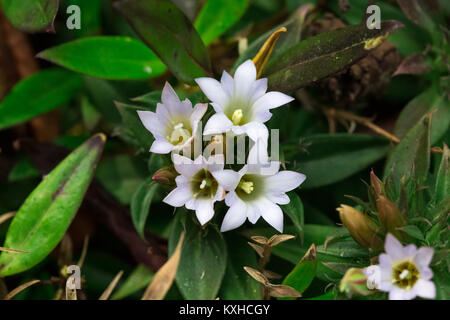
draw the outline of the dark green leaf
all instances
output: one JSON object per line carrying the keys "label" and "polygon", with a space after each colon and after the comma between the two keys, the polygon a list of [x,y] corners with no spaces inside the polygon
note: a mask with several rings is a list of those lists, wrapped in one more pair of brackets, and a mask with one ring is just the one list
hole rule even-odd
{"label": "dark green leaf", "polygon": [[247,9],[250,0],[208,0],[198,15],[194,24],[204,43],[208,45],[224,33],[229,28],[240,19]]}
{"label": "dark green leaf", "polygon": [[[179,208],[177,214],[172,233],[169,239],[169,256],[173,253],[180,234],[183,229],[188,230],[182,250],[181,257],[176,276],[176,282],[179,289],[185,299],[200,300],[210,300],[216,298],[224,275],[227,263],[227,250],[225,242],[222,235],[213,225],[205,228],[200,228],[189,215],[196,214]],[[180,220],[184,218],[187,221],[184,229]]]}
{"label": "dark green leaf", "polygon": [[25,179],[38,177],[40,175],[38,170],[36,169],[28,158],[23,158],[16,164],[10,172],[8,176],[8,178],[9,182],[13,182],[23,180]]}
{"label": "dark green leaf", "polygon": [[87,37],[51,48],[41,52],[37,56],[73,71],[100,78],[118,80],[145,79],[161,75],[166,70],[165,66],[153,52],[140,41],[132,38],[124,37]]}
{"label": "dark green leaf", "polygon": [[[373,163],[384,157],[388,149],[389,144],[387,140],[381,137],[359,134],[321,134],[308,137],[302,140],[302,146],[298,147],[289,153],[285,151],[286,158],[295,160],[294,167],[290,168],[305,174],[308,177],[302,187],[307,189],[320,187],[334,183],[344,179],[366,168]],[[303,153],[301,148],[305,149]]]}
{"label": "dark green leaf", "polygon": [[386,36],[402,26],[401,22],[395,21],[386,21],[381,24],[381,29],[368,29],[365,24],[350,26],[320,34],[305,40],[287,50],[274,59],[270,61],[264,71],[263,76],[268,77],[269,86],[271,90],[276,90],[286,92],[290,92],[319,80],[335,73],[363,57],[380,44]]}
{"label": "dark green leaf", "polygon": [[144,230],[147,219],[152,201],[157,190],[159,186],[158,184],[154,183],[152,177],[150,177],[146,180],[145,180],[135,193],[131,201],[131,215],[133,223],[140,236],[144,238]]}
{"label": "dark green leaf", "polygon": [[257,264],[256,254],[243,238],[234,235],[226,237],[228,252],[227,267],[222,286],[220,290],[219,297],[226,300],[257,300],[261,299],[261,288],[259,284],[251,278],[243,268],[245,266],[256,268]]}
{"label": "dark green leaf", "polygon": [[431,127],[431,144],[437,143],[442,136],[446,133],[450,125],[450,101],[445,98],[443,94],[441,94],[436,86],[432,86],[412,100],[408,104],[402,111],[397,119],[394,131],[394,135],[400,139],[403,139],[410,130],[430,111],[434,111]]}
{"label": "dark green leaf", "polygon": [[210,74],[211,67],[209,57],[206,49],[199,35],[187,17],[170,0],[124,0],[115,3],[120,12],[123,14],[139,36],[161,59],[179,80],[188,83],[193,84],[195,78],[204,76]]}
{"label": "dark green leaf", "polygon": [[422,232],[421,231],[417,226],[413,225],[408,225],[410,226],[406,226],[399,228],[398,228],[410,236],[416,239],[424,241],[425,239]]}
{"label": "dark green leaf", "polygon": [[303,258],[299,261],[295,267],[285,278],[282,283],[295,289],[301,294],[308,288],[316,275],[317,265],[316,246],[312,245]]}
{"label": "dark green leaf", "polygon": [[48,69],[26,78],[17,84],[6,98],[0,103],[0,129],[12,126],[26,121],[34,117],[59,107],[70,100],[78,91],[81,86],[82,81],[80,76],[71,72],[58,69]]}
{"label": "dark green leaf", "polygon": [[29,269],[44,259],[56,246],[64,235],[79,207],[86,191],[94,174],[94,170],[102,152],[105,141],[105,135],[96,135],[87,141],[63,160],[56,168],[52,170],[28,197],[18,211],[8,230],[4,246],[8,248],[25,251],[27,253],[19,254],[4,252],[0,255],[1,276],[12,275]]}
{"label": "dark green leaf", "polygon": [[394,184],[398,187],[403,176],[406,180],[412,177],[420,185],[425,182],[427,177],[430,163],[430,136],[431,114],[424,117],[416,124],[393,150],[389,155],[386,164],[384,177],[390,176]]}
{"label": "dark green leaf", "polygon": [[127,297],[133,294],[146,287],[150,282],[153,279],[154,273],[145,266],[143,265],[138,265],[132,272],[124,282],[114,293],[111,298],[111,300],[119,300]]}
{"label": "dark green leaf", "polygon": [[449,148],[445,145],[444,147],[444,151],[439,169],[437,175],[435,189],[435,202],[438,204],[445,199],[450,198],[450,152]]}
{"label": "dark green leaf", "polygon": [[296,230],[300,237],[301,243],[303,243],[304,235],[304,212],[303,205],[298,195],[294,192],[289,192],[290,203],[281,206],[282,210],[286,213],[293,223]]}
{"label": "dark green leaf", "polygon": [[9,21],[17,28],[25,32],[54,31],[53,22],[58,10],[59,0],[23,0],[19,1],[15,0],[1,0],[0,3]]}

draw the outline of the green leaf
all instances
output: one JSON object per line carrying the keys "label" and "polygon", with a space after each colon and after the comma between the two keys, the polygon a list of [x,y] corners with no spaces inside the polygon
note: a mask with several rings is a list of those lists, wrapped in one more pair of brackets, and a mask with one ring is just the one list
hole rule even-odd
{"label": "green leaf", "polygon": [[165,66],[153,52],[140,41],[129,37],[87,37],[60,45],[46,50],[39,53],[37,57],[44,59],[76,72],[82,73],[86,75],[100,78],[118,80],[145,79],[161,75],[166,70]]}
{"label": "green leaf", "polygon": [[251,0],[208,0],[199,13],[194,24],[204,43],[208,45],[220,36],[243,16]]}
{"label": "green leaf", "polygon": [[366,168],[373,163],[383,158],[387,151],[389,144],[387,140],[381,137],[359,134],[320,134],[311,136],[302,140],[301,146],[296,146],[289,152],[285,147],[285,155],[287,159],[295,160],[295,166],[290,168],[305,174],[307,178],[303,185],[302,183],[302,188],[308,189],[315,188],[331,184],[342,180]]}
{"label": "green leaf", "polygon": [[422,232],[417,226],[413,225],[410,225],[399,228],[397,228],[403,231],[408,235],[416,239],[423,241],[425,240],[424,236]]}
{"label": "green leaf", "polygon": [[199,35],[187,17],[182,13],[178,7],[168,0],[124,0],[115,3],[116,8],[121,12],[139,36],[161,59],[179,80],[190,84],[194,84],[194,79],[200,77],[210,74],[211,69],[209,56],[205,47]]}
{"label": "green leaf", "polygon": [[386,163],[384,176],[385,178],[389,175],[396,187],[395,188],[394,192],[397,192],[397,188],[400,184],[401,177],[405,177],[405,181],[412,177],[420,186],[424,183],[427,177],[430,163],[430,134],[431,116],[429,113],[418,122],[392,151],[389,155]]}
{"label": "green leaf", "polygon": [[264,71],[263,76],[268,77],[268,81],[270,89],[284,92],[290,92],[319,80],[333,74],[350,65],[366,55],[374,48],[381,44],[384,38],[397,29],[403,26],[399,21],[386,21],[381,23],[381,29],[367,29],[365,24],[349,26],[328,32],[309,38],[290,48],[268,63]]}
{"label": "green leaf", "polygon": [[58,69],[48,69],[35,74],[20,81],[0,104],[0,129],[12,126],[27,121],[34,117],[59,107],[69,101],[78,91],[82,85],[81,77],[74,73]]}
{"label": "green leaf", "polygon": [[[151,111],[143,107],[139,106],[135,106],[118,102],[116,102],[116,106],[120,113],[122,117],[123,127],[127,134],[133,136],[136,140],[139,145],[147,152],[149,151],[152,144],[154,140],[153,135],[145,128],[140,119],[137,113],[138,109],[139,110]],[[154,111],[154,108],[150,109]]]}
{"label": "green leaf", "polygon": [[[210,225],[205,228],[201,228],[191,217],[194,213],[179,209],[169,241],[169,257],[173,252],[182,230],[187,230],[181,255],[180,261],[176,275],[176,282],[179,289],[185,299],[192,300],[210,300],[216,298],[224,275],[227,263],[227,251],[226,244],[221,233],[215,227]],[[182,218],[186,219],[186,224],[183,229],[181,222]]]}
{"label": "green leaf", "polygon": [[150,177],[142,183],[133,196],[131,203],[131,215],[133,223],[140,236],[144,239],[144,230],[151,204],[153,200],[155,194],[158,189],[159,185],[153,182],[152,176]]}
{"label": "green leaf", "polygon": [[219,295],[220,299],[229,300],[261,300],[261,288],[258,282],[254,281],[243,268],[245,266],[256,268],[257,264],[256,254],[243,238],[232,235],[227,235],[226,239],[228,250],[228,255],[226,272],[224,277],[222,286]]}
{"label": "green leaf", "polygon": [[[295,289],[301,294],[308,288],[316,275],[317,265],[316,247],[313,244],[303,258],[299,261],[295,267],[285,278],[282,283]],[[283,298],[289,300],[291,299]]]}
{"label": "green leaf", "polygon": [[442,201],[450,197],[450,151],[448,147],[444,144],[444,151],[442,157],[441,163],[438,171],[437,176],[435,188],[435,203],[438,204]]}
{"label": "green leaf", "polygon": [[54,32],[54,28],[53,23],[58,10],[59,0],[23,0],[19,1],[15,0],[1,0],[0,3],[7,18],[16,28],[26,32],[50,31]]}
{"label": "green leaf", "polygon": [[288,195],[290,199],[289,203],[281,206],[282,210],[286,213],[293,223],[296,230],[299,235],[300,235],[301,243],[303,243],[304,235],[304,211],[302,202],[299,197],[295,192],[290,192]]}
{"label": "green leaf", "polygon": [[27,253],[19,254],[4,252],[0,255],[0,276],[12,275],[29,269],[44,259],[56,246],[64,235],[79,207],[86,191],[94,174],[95,168],[102,152],[105,141],[105,136],[100,134],[91,138],[65,158],[57,167],[50,172],[28,197],[18,211],[8,230],[4,246],[8,248],[25,251]]}
{"label": "green leaf", "polygon": [[111,298],[111,300],[120,300],[129,296],[133,294],[146,287],[150,282],[153,279],[154,273],[145,266],[143,265],[138,265],[132,272],[124,282],[114,293]]}
{"label": "green leaf", "polygon": [[450,125],[450,101],[446,99],[444,95],[439,92],[437,86],[432,86],[410,101],[406,107],[402,111],[397,119],[394,131],[394,135],[400,139],[403,139],[410,130],[430,111],[434,111],[431,127],[431,143],[432,145],[438,142],[441,137],[446,133]]}
{"label": "green leaf", "polygon": [[39,177],[40,175],[39,171],[35,168],[29,159],[25,157],[25,158],[21,159],[11,170],[8,176],[8,181],[10,182],[14,182],[26,179]]}

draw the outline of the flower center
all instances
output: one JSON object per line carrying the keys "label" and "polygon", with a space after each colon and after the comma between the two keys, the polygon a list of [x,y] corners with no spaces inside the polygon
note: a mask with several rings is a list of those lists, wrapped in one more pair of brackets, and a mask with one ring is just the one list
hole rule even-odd
{"label": "flower center", "polygon": [[238,185],[238,187],[248,194],[252,193],[254,189],[254,185],[253,182],[249,181],[246,181],[242,179],[241,180]]}
{"label": "flower center", "polygon": [[403,289],[408,290],[412,288],[419,278],[420,274],[417,268],[411,261],[406,261],[396,265],[393,269],[392,283]]}
{"label": "flower center", "polygon": [[191,137],[191,134],[189,130],[185,128],[183,123],[177,123],[173,128],[171,134],[166,137],[168,141],[174,145],[178,145],[183,144]]}
{"label": "flower center", "polygon": [[217,192],[218,186],[217,182],[208,170],[202,169],[192,177],[191,182],[191,187],[194,198],[206,198],[213,199]]}
{"label": "flower center", "polygon": [[243,118],[243,113],[242,109],[238,109],[234,111],[232,115],[231,120],[234,125],[239,125],[241,122]]}

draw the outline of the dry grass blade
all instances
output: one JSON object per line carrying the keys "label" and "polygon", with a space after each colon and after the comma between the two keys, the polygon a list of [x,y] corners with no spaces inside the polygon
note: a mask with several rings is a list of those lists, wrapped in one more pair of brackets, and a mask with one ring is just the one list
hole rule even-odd
{"label": "dry grass blade", "polygon": [[180,236],[178,243],[174,252],[167,262],[157,271],[151,283],[150,283],[141,299],[144,300],[162,300],[165,296],[170,288],[174,280],[178,267],[181,255],[182,246],[184,241],[185,233],[183,232]]}
{"label": "dry grass blade", "polygon": [[6,221],[11,218],[15,216],[16,212],[10,212],[8,213],[7,213],[0,215],[0,224],[4,223]]}
{"label": "dry grass blade", "polygon": [[266,41],[253,59],[252,61],[253,61],[256,67],[257,71],[257,76],[258,78],[261,74],[274,48],[276,43],[282,32],[286,32],[288,30],[284,27],[281,27],[270,35],[270,36]]}
{"label": "dry grass blade", "polygon": [[270,296],[275,297],[301,297],[301,294],[295,289],[289,286],[283,285],[270,285],[269,288],[269,292]]}
{"label": "dry grass blade", "polygon": [[123,270],[121,270],[115,277],[106,289],[102,294],[99,299],[100,300],[108,300],[111,294],[117,285],[119,281],[123,274]]}
{"label": "dry grass blade", "polygon": [[292,235],[281,234],[279,235],[275,235],[270,238],[267,244],[273,247],[279,244],[288,240],[293,239],[296,237]]}
{"label": "dry grass blade", "polygon": [[0,251],[2,251],[12,253],[28,253],[25,251],[17,250],[8,248],[0,247]]}
{"label": "dry grass blade", "polygon": [[251,277],[265,286],[270,285],[270,284],[267,278],[264,274],[257,270],[250,267],[245,266],[244,269]]}
{"label": "dry grass blade", "polygon": [[263,245],[267,244],[268,240],[266,237],[262,236],[252,236],[251,239],[256,242],[260,244],[264,244]]}
{"label": "dry grass blade", "polygon": [[78,262],[77,265],[80,269],[82,268],[86,255],[88,247],[89,241],[89,237],[87,234],[84,239],[82,251]]}
{"label": "dry grass blade", "polygon": [[33,280],[31,281],[30,281],[21,285],[13,290],[5,296],[4,300],[10,300],[15,296],[21,292],[29,287],[34,285],[40,282],[42,280]]}
{"label": "dry grass blade", "polygon": [[257,253],[261,258],[264,256],[264,248],[258,245],[251,242],[248,242],[248,243]]}

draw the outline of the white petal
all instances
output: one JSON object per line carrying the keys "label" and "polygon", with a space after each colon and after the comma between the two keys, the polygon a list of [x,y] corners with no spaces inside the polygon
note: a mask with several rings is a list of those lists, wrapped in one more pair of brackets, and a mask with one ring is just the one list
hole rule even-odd
{"label": "white petal", "polygon": [[257,122],[264,123],[271,119],[272,115],[272,113],[267,109],[260,109],[255,112],[253,116],[253,121]]}
{"label": "white petal", "polygon": [[246,214],[246,205],[243,201],[239,200],[234,204],[230,207],[225,216],[220,230],[222,232],[224,232],[237,228],[242,225],[245,221],[247,217]]}
{"label": "white petal", "polygon": [[259,220],[260,216],[261,216],[257,206],[253,203],[247,203],[247,207],[246,214],[249,221],[253,224],[254,224]]}
{"label": "white petal", "polygon": [[210,156],[209,157],[207,160],[207,167],[208,169],[211,173],[217,171],[223,170],[225,162],[224,155],[222,154],[219,154]]}
{"label": "white petal", "polygon": [[267,142],[262,139],[258,139],[251,148],[247,159],[247,164],[250,165],[261,165],[268,164],[269,161],[268,150]]}
{"label": "white petal", "polygon": [[415,296],[414,292],[411,290],[407,291],[394,286],[393,286],[390,292],[389,293],[389,300],[410,300],[414,298]]}
{"label": "white petal", "polygon": [[282,192],[287,192],[296,189],[299,185],[305,181],[306,176],[300,173],[292,171],[281,171],[276,174],[266,179],[267,183],[267,187],[269,191],[277,193]]}
{"label": "white petal", "polygon": [[422,247],[417,250],[416,255],[414,259],[415,263],[419,266],[419,268],[423,266],[423,267],[428,266],[431,262],[434,253],[434,249],[430,247]]}
{"label": "white petal", "polygon": [[151,152],[161,154],[166,154],[170,152],[174,149],[174,146],[170,143],[165,140],[160,140],[158,139],[153,142],[151,147],[150,150]]}
{"label": "white petal", "polygon": [[253,105],[253,109],[256,110],[267,109],[271,109],[279,107],[288,103],[294,100],[295,99],[283,93],[272,91],[274,92],[269,92],[265,94],[256,101]]}
{"label": "white petal", "polygon": [[188,158],[180,155],[178,154],[173,154],[172,158],[176,171],[182,175],[188,178],[192,177],[194,175],[205,166],[205,164],[199,161],[195,162]]}
{"label": "white petal", "polygon": [[228,103],[229,99],[228,95],[222,86],[220,82],[212,78],[202,77],[204,78],[199,78],[195,79],[195,80],[201,89],[204,94],[208,97],[208,99],[224,108]]}
{"label": "white petal", "polygon": [[180,103],[180,101],[176,93],[169,83],[167,82],[166,82],[162,91],[162,94],[161,99],[163,104],[167,106],[174,105]]}
{"label": "white petal", "polygon": [[417,247],[413,244],[412,244],[405,246],[403,249],[403,254],[406,258],[407,257],[413,258],[415,256],[417,249]]}
{"label": "white petal", "polygon": [[256,79],[256,68],[252,60],[247,60],[238,67],[234,75],[234,96],[237,98],[249,98],[249,92],[252,87],[254,82]]}
{"label": "white petal", "polygon": [[262,198],[257,201],[257,204],[261,215],[264,220],[282,234],[283,231],[283,214],[281,208],[277,205],[271,201],[265,198]]}
{"label": "white petal", "polygon": [[428,281],[421,279],[419,279],[414,286],[413,290],[414,290],[417,295],[423,298],[434,299],[436,296],[436,289],[434,284],[432,281]]}
{"label": "white petal", "polygon": [[159,119],[161,120],[165,127],[171,124],[171,115],[165,105],[161,103],[158,103],[156,109],[156,114],[157,114]]}
{"label": "white petal", "polygon": [[232,122],[228,119],[224,113],[217,113],[212,116],[209,119],[205,126],[203,134],[206,135],[217,134],[224,133],[231,129],[232,125],[233,126]]}
{"label": "white petal", "polygon": [[213,177],[217,180],[219,184],[223,186],[227,191],[231,191],[235,190],[239,182],[241,177],[238,172],[236,172],[232,170],[226,169],[228,170],[224,170],[212,172]]}
{"label": "white petal", "polygon": [[201,225],[203,225],[207,223],[207,222],[211,220],[214,214],[213,201],[209,200],[197,200],[196,203],[196,214],[197,218]]}
{"label": "white petal", "polygon": [[191,127],[193,131],[193,136],[197,129],[198,125],[200,121],[204,115],[207,109],[208,104],[196,104],[190,117],[190,121]]}
{"label": "white petal", "polygon": [[186,176],[180,175],[178,175],[175,179],[176,185],[179,187],[183,186],[189,183],[189,181]]}
{"label": "white petal", "polygon": [[184,186],[182,187],[178,187],[176,188],[167,195],[163,200],[163,202],[175,207],[180,207],[184,205],[192,196],[191,190],[190,190],[189,186]]}
{"label": "white petal", "polygon": [[250,103],[252,104],[266,93],[268,85],[268,83],[267,78],[262,78],[257,80],[253,83],[252,89],[251,87],[250,92]]}
{"label": "white petal", "polygon": [[272,193],[268,193],[267,196],[272,202],[283,205],[288,204],[290,201],[289,197],[286,194],[282,193],[278,194]]}
{"label": "white petal", "polygon": [[164,130],[165,130],[163,121],[161,121],[156,113],[149,111],[144,111],[138,110],[137,113],[141,121],[145,128],[149,131],[156,137],[163,137],[164,135]]}
{"label": "white petal", "polygon": [[431,280],[433,277],[433,272],[430,268],[426,266],[422,266],[418,265],[418,267],[420,274],[421,279],[426,280]]}
{"label": "white petal", "polygon": [[403,250],[403,246],[402,245],[392,234],[388,233],[386,236],[385,243],[385,252],[390,256],[393,261],[404,258]]}
{"label": "white petal", "polygon": [[244,130],[244,132],[248,135],[251,140],[256,141],[259,139],[261,139],[267,143],[269,134],[267,127],[263,124],[258,122],[253,121],[248,123],[243,126],[241,126]]}
{"label": "white petal", "polygon": [[231,98],[234,88],[234,82],[232,77],[225,71],[223,71],[221,79],[221,81],[223,88]]}
{"label": "white petal", "polygon": [[227,206],[231,207],[236,201],[240,201],[240,200],[237,195],[234,191],[230,191],[232,192],[228,192],[225,197],[225,202]]}

